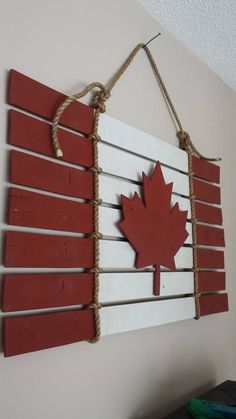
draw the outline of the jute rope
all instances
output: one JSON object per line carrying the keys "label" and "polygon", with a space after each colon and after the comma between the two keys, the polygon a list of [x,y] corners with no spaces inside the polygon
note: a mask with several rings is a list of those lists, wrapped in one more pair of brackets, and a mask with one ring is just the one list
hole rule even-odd
{"label": "jute rope", "polygon": [[58,109],[54,117],[52,127],[52,138],[55,151],[57,157],[62,157],[63,153],[58,140],[57,133],[60,118],[65,109],[73,102],[84,96],[95,88],[98,89],[92,101],[92,105],[95,109],[95,118],[94,122],[93,133],[90,137],[93,141],[94,159],[94,165],[91,169],[94,176],[94,199],[92,202],[94,206],[94,232],[91,236],[95,241],[95,251],[94,266],[91,270],[94,274],[94,302],[88,307],[94,310],[96,333],[95,338],[90,342],[98,342],[100,335],[100,321],[99,310],[102,306],[99,302],[99,274],[101,270],[99,266],[99,240],[103,237],[99,231],[99,206],[102,202],[99,196],[99,175],[102,170],[99,166],[98,155],[98,148],[97,144],[100,139],[98,132],[99,115],[106,111],[105,104],[106,100],[110,97],[111,91],[128,68],[139,51],[143,49],[146,54],[156,79],[164,97],[173,115],[179,129],[177,133],[180,148],[186,151],[188,155],[188,170],[191,210],[191,214],[193,237],[193,261],[194,283],[194,294],[196,305],[196,319],[200,318],[200,304],[199,300],[200,296],[199,289],[198,273],[197,254],[197,238],[195,201],[193,179],[194,177],[192,159],[193,155],[197,156],[202,159],[212,161],[218,161],[222,159],[218,158],[210,158],[203,155],[197,150],[192,141],[189,134],[183,130],[182,124],[168,92],[164,82],[147,44],[139,43],[133,50],[111,79],[105,86],[98,82],[94,82],[81,91],[67,98]]}

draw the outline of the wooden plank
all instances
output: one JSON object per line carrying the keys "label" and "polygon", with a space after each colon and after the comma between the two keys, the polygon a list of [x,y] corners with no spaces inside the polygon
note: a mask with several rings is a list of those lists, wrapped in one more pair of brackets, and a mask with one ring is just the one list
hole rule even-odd
{"label": "wooden plank", "polygon": [[201,159],[195,156],[192,156],[192,161],[194,176],[198,177],[211,182],[218,183],[219,185],[220,179],[220,167],[213,163],[203,159]]}
{"label": "wooden plank", "polygon": [[[92,310],[75,310],[39,315],[8,318],[4,319],[4,356],[11,356],[81,341],[91,339],[94,335],[94,316]],[[185,298],[166,300],[106,307],[100,310],[101,322],[101,336],[155,326],[181,320],[192,318],[195,314],[195,304],[193,296]]]}
{"label": "wooden plank", "polygon": [[[126,272],[120,273],[115,272],[111,273],[100,273],[100,280],[99,301],[102,303],[137,300],[153,298],[153,290],[154,272]],[[193,272],[161,272],[160,283],[160,297],[187,294],[193,293]]]}
{"label": "wooden plank", "polygon": [[201,316],[223,312],[228,311],[228,294],[224,293],[225,294],[220,294],[204,295],[200,297],[200,308]]}
{"label": "wooden plank", "polygon": [[[100,183],[99,187],[100,191],[100,195],[104,203],[119,205],[121,204],[120,199],[120,195],[122,194],[128,197],[132,197],[135,192],[142,194],[142,188],[139,186],[133,183],[108,176],[102,173],[100,177]],[[177,202],[178,202],[181,210],[188,210],[188,218],[191,218],[190,203],[189,199],[184,198],[178,195],[172,194],[172,205]]]}
{"label": "wooden plank", "polygon": [[215,228],[197,224],[196,226],[197,236],[197,243],[203,245],[207,245],[220,247],[224,247],[225,245],[224,234],[224,230],[221,228]]}
{"label": "wooden plank", "polygon": [[141,131],[103,113],[100,117],[98,131],[103,141],[134,153],[151,159],[155,161],[160,161],[161,163],[182,171],[186,173],[188,172],[188,163],[187,154],[183,151],[159,139]]}
{"label": "wooden plank", "polygon": [[[93,263],[93,239],[39,234],[19,232],[7,232],[5,244],[5,266],[26,267],[92,267]],[[100,245],[100,266],[107,269],[116,268],[133,268],[136,255],[134,251],[128,242],[121,241],[101,240]],[[175,256],[176,268],[192,268],[192,249],[182,247]]]}
{"label": "wooden plank", "polygon": [[183,298],[148,302],[106,307],[101,310],[100,319],[101,317],[101,336],[149,327],[153,327],[159,325],[186,319],[193,318],[195,315],[195,303],[193,297]]}
{"label": "wooden plank", "polygon": [[91,234],[93,231],[93,206],[90,204],[83,203],[57,198],[10,187],[8,201],[8,224],[21,226],[73,232],[87,233]]}
{"label": "wooden plank", "polygon": [[74,311],[53,313],[34,316],[16,317],[8,318],[4,319],[4,355],[7,357],[49,348],[92,339],[95,333],[94,328],[94,316],[92,310],[78,310]]}
{"label": "wooden plank", "polygon": [[[83,304],[90,304],[93,300],[93,275],[80,273],[61,273],[57,274],[12,274],[4,275],[3,281],[2,312],[8,312],[39,309],[51,307],[59,307]],[[99,302],[105,303],[153,298],[153,288],[154,272],[135,272],[112,273],[100,273],[100,279]],[[193,272],[162,272],[160,284],[160,297],[188,294],[193,293]]]}
{"label": "wooden plank", "polygon": [[[3,312],[7,312],[38,309],[50,307],[59,307],[82,304],[88,304],[92,302],[93,298],[93,276],[90,274],[76,273],[59,274],[11,274],[4,276],[3,285],[3,303],[2,308]],[[153,298],[153,285],[154,273],[150,272],[132,272],[114,273],[100,273],[100,281],[99,302],[104,303]],[[188,294],[192,294],[194,289],[193,272],[161,272],[160,297]],[[225,289],[225,272],[206,272],[201,271],[199,274],[199,292],[219,291]]]}
{"label": "wooden plank", "polygon": [[[142,175],[143,171],[146,175],[150,176],[156,164],[156,161],[141,157],[121,149],[116,148],[101,142],[98,144],[99,152],[99,166],[103,168],[103,172],[128,179],[133,181],[142,182]],[[163,175],[166,183],[173,183],[173,192],[180,194],[184,196],[189,196],[189,180],[187,175],[166,167],[162,166]]]}
{"label": "wooden plank", "polygon": [[[120,269],[118,268],[127,269],[134,268],[135,262],[136,254],[131,246],[128,242],[120,241],[101,240],[100,245],[100,266],[105,269],[114,269],[112,268]],[[176,269],[191,268],[193,265],[192,252],[191,248],[182,247],[177,253],[175,257]]]}
{"label": "wooden plank", "polygon": [[7,231],[5,239],[5,250],[4,265],[8,267],[44,267],[71,268],[80,267],[89,268],[93,266],[94,254],[94,240],[92,239],[72,237],[37,234],[18,232],[11,232]]}
{"label": "wooden plank", "polygon": [[222,251],[203,249],[197,248],[197,254],[198,268],[207,268],[224,269],[224,252]]}
{"label": "wooden plank", "polygon": [[[52,143],[51,125],[47,123],[34,118],[14,110],[10,110],[9,113],[8,142],[9,144],[51,157],[55,158],[55,152]],[[93,164],[93,146],[91,140],[69,132],[63,129],[58,129],[58,138],[63,152],[63,156],[60,160],[90,168]]]}
{"label": "wooden plank", "polygon": [[222,212],[221,208],[216,207],[209,205],[204,204],[199,202],[195,202],[196,217],[199,221],[209,223],[209,224],[222,225],[223,220],[222,219]]}
{"label": "wooden plank", "polygon": [[11,151],[10,174],[10,182],[21,185],[44,190],[73,197],[78,197],[88,199],[93,199],[93,176],[92,172],[83,171],[49,161],[27,154],[15,151]]}
{"label": "wooden plank", "polygon": [[77,273],[71,273],[67,274],[63,273],[61,274],[14,274],[4,275],[3,282],[3,300],[2,311],[4,312],[21,311],[26,310],[41,309],[51,307],[60,307],[73,305],[88,304],[93,301],[93,274]]}
{"label": "wooden plank", "polygon": [[206,271],[202,271],[198,273],[199,288],[199,292],[203,292],[216,291],[225,290],[225,272],[216,272]]}
{"label": "wooden plank", "polygon": [[[8,98],[8,103],[19,108],[44,118],[51,120],[53,119],[54,115],[58,108],[67,97],[59,92],[20,73],[15,70],[11,70],[9,75]],[[72,103],[65,111],[60,119],[60,123],[65,126],[85,134],[91,134],[93,129],[94,112],[92,108],[84,104],[77,101]]]}
{"label": "wooden plank", "polygon": [[194,194],[195,195],[197,199],[211,203],[216,204],[220,204],[221,202],[220,189],[218,186],[213,185],[209,183],[203,182],[194,178],[193,180],[193,184]]}

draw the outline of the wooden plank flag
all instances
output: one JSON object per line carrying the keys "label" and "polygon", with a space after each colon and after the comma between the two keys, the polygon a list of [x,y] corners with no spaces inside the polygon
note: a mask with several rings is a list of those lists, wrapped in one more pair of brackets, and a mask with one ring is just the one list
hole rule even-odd
{"label": "wooden plank flag", "polygon": [[[58,161],[55,157],[51,137],[51,121],[58,107],[66,96],[12,69],[9,76],[8,103],[18,109],[9,109],[8,143],[10,148],[9,179],[11,186],[7,192],[7,227],[5,234],[4,257],[5,272],[3,280],[4,344],[4,355],[10,356],[91,339],[95,336],[94,313],[88,306],[93,302],[94,290],[94,278],[90,270],[94,263],[94,239],[90,237],[94,228],[92,200],[94,196],[93,175],[90,169],[93,165],[93,147],[89,136],[93,130],[94,110],[88,106],[74,101],[62,115],[58,135],[64,157]],[[99,123],[99,165],[104,169],[100,177],[100,196],[103,202],[99,209],[100,230],[103,235],[100,245],[100,266],[103,270],[100,276],[99,300],[103,306],[100,311],[101,336],[192,318],[196,315],[194,292],[192,220],[189,196],[188,160],[185,152],[163,141],[102,113]],[[227,311],[228,307],[225,279],[223,250],[225,243],[220,204],[220,169],[217,165],[193,156],[195,206],[196,210],[197,257],[199,272],[200,311],[202,316]],[[170,248],[160,263],[159,282],[156,297],[153,282],[155,270],[149,248],[145,263],[136,266],[136,253],[134,241],[128,240],[120,226],[122,218],[121,195],[127,196],[127,210],[132,215],[135,201],[139,208],[139,231],[143,226],[148,202],[153,221],[142,230],[145,246],[162,234],[162,244],[168,223]],[[178,249],[174,250],[175,241],[170,238],[176,236],[176,217],[181,217],[184,229],[180,229]],[[151,181],[157,161],[163,179],[157,187]],[[161,198],[158,203],[155,187],[162,188]],[[137,228],[133,215],[131,233]],[[172,262],[166,260],[170,250],[173,254]],[[161,254],[161,247],[156,246],[156,256]],[[159,225],[154,227],[158,213]],[[44,312],[51,308],[53,312]]]}

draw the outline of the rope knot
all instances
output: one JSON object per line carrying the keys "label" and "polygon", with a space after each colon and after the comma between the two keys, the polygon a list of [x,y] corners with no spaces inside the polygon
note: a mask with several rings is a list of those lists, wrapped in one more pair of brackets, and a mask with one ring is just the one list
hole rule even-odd
{"label": "rope knot", "polygon": [[101,139],[100,135],[96,134],[93,134],[89,136],[90,139],[96,143],[100,142],[101,140]]}
{"label": "rope knot", "polygon": [[102,269],[98,267],[92,267],[94,268],[90,268],[89,271],[91,273],[97,274],[97,275],[102,272]]}
{"label": "rope knot", "polygon": [[98,92],[97,92],[94,97],[92,104],[92,108],[93,107],[96,109],[100,109],[98,110],[102,113],[104,113],[106,112],[106,108],[105,104],[106,100],[110,98],[111,95],[109,91],[107,90],[102,90]]}
{"label": "rope knot", "polygon": [[191,146],[191,141],[190,136],[187,132],[183,131],[179,131],[178,133],[177,131],[177,137],[179,141],[179,147],[183,150],[187,151],[191,151],[192,147]]}
{"label": "rope knot", "polygon": [[98,310],[102,308],[102,305],[99,303],[91,303],[88,307],[89,309]]}
{"label": "rope knot", "polygon": [[97,239],[98,240],[103,238],[103,237],[102,233],[98,232],[95,232],[91,234],[91,237]]}

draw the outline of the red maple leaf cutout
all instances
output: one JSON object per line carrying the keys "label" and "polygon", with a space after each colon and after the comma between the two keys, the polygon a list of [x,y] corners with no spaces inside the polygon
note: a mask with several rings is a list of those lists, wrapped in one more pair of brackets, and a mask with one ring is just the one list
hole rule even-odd
{"label": "red maple leaf cutout", "polygon": [[154,265],[155,269],[154,286],[154,295],[160,295],[160,267],[161,265],[173,270],[176,269],[174,257],[188,236],[186,228],[187,211],[180,211],[178,203],[171,207],[171,199],[173,183],[165,184],[161,167],[158,161],[150,177],[143,173],[142,176],[144,195],[144,202],[136,192],[131,200],[125,196],[121,195],[121,199],[123,214],[123,219],[118,225],[127,238],[137,254],[135,266],[141,268]]}

